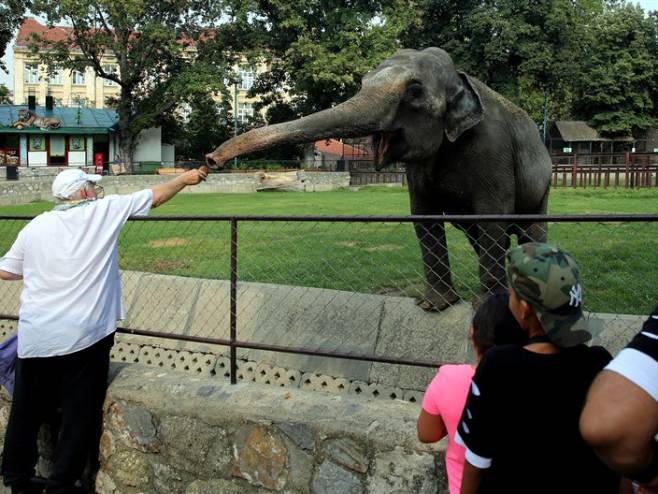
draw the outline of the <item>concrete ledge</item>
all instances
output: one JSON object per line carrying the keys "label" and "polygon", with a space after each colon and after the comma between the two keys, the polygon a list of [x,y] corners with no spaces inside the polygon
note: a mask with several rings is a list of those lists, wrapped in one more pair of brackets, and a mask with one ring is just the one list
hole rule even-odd
{"label": "concrete ledge", "polygon": [[[23,204],[40,200],[52,200],[51,191],[51,186],[56,169],[52,169],[53,175],[25,178],[14,181],[0,181],[0,205]],[[205,182],[194,187],[185,188],[181,193],[240,193],[255,192],[262,187],[262,173],[257,171],[252,173],[231,173],[211,174]],[[295,179],[285,190],[290,191],[313,192],[328,191],[349,186],[349,172],[311,172],[299,171],[294,173]],[[102,181],[106,194],[121,194],[130,193],[171,180],[172,176],[160,175],[122,175],[120,176],[105,176]],[[270,172],[268,176],[276,176],[277,172]]]}
{"label": "concrete ledge", "polygon": [[[430,360],[440,362],[466,362],[471,360],[470,344],[467,337],[472,311],[470,304],[462,303],[440,313],[427,313],[418,308],[413,299],[324,289],[243,282],[238,284],[238,319],[237,334],[239,340],[317,350]],[[224,339],[229,339],[229,283],[222,280],[206,280],[128,271],[122,271],[122,280],[127,317],[122,326],[140,330]],[[285,385],[282,372],[298,387],[337,389],[338,393],[357,385],[357,391],[368,394],[370,383],[379,385],[374,394],[381,393],[385,386],[392,387],[395,397],[410,391],[423,391],[434,374],[434,370],[405,366],[243,349],[238,351],[243,379]],[[183,367],[207,374],[216,365],[214,372],[224,375],[221,358],[228,356],[228,348],[223,346],[122,335],[124,344],[122,361],[137,362],[144,347],[183,352],[177,356],[185,361]],[[645,317],[589,313],[589,324],[596,335],[592,343],[604,345],[614,355],[637,333]],[[0,282],[0,313],[17,314],[21,282]],[[155,359],[163,366],[163,358],[174,358],[163,354]],[[210,358],[214,363],[200,363]],[[259,366],[260,379],[255,375]]]}

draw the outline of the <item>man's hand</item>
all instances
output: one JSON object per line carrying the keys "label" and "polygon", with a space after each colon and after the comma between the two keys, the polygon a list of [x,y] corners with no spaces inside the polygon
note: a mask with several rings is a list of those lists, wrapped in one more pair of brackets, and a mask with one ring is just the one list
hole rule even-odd
{"label": "man's hand", "polygon": [[189,170],[181,175],[181,177],[186,185],[198,185],[201,181],[205,181],[208,175],[208,168],[205,166],[203,166],[198,169],[193,169]]}
{"label": "man's hand", "polygon": [[152,188],[153,194],[153,198],[152,207],[155,208],[166,202],[187,186],[200,184],[199,183],[207,179],[208,169],[205,165],[197,169],[191,169],[167,182],[156,186]]}

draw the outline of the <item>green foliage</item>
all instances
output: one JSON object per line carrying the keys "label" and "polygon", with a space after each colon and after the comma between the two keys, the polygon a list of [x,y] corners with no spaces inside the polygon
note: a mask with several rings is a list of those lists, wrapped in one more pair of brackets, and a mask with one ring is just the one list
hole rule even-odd
{"label": "green foliage", "polygon": [[5,85],[0,85],[0,104],[12,104],[12,101],[10,97],[9,90]]}
{"label": "green foliage", "polygon": [[587,46],[588,56],[583,58],[582,73],[577,85],[576,110],[578,115],[588,120],[604,135],[627,135],[657,125],[655,103],[658,92],[658,46],[656,16],[647,17],[639,6],[614,1],[608,3],[604,11],[592,19],[588,26]]}
{"label": "green foliage", "polygon": [[[30,8],[31,0],[4,0],[0,4],[0,60],[4,57],[5,53],[6,47],[11,40],[16,30],[24,18],[26,11]],[[1,60],[0,61],[0,69],[6,71],[7,69]]]}
{"label": "green foliage", "polygon": [[[44,15],[50,25],[64,23],[72,26],[70,38],[53,44],[35,35],[31,45],[34,53],[38,53],[42,60],[52,66],[81,70],[90,65],[97,76],[116,82],[120,88],[120,97],[110,103],[116,107],[119,117],[118,128],[122,141],[122,158],[130,163],[136,137],[141,130],[157,125],[181,103],[224,89],[223,78],[226,66],[222,59],[209,60],[204,56],[202,31],[198,24],[198,4],[193,0],[153,0],[146,2],[142,0],[35,0],[32,11]],[[119,73],[108,72],[106,56],[115,55]],[[197,47],[199,56],[190,53],[189,47]]]}
{"label": "green foliage", "polygon": [[[289,0],[254,0],[250,2],[236,0],[228,3],[227,11],[231,22],[222,30],[230,30],[234,35],[231,45],[243,49],[248,48],[253,56],[268,61],[272,68],[270,72],[257,80],[252,92],[268,95],[263,104],[289,108],[284,112],[298,116],[329,107],[350,97],[358,90],[362,76],[399,47],[398,35],[411,21],[415,12],[403,0],[311,0],[303,2],[293,2]],[[218,41],[224,42],[229,36],[217,36]]]}
{"label": "green foliage", "polygon": [[578,74],[578,62],[583,26],[591,16],[602,9],[601,0],[487,0],[483,1],[439,0],[421,0],[419,6],[421,10],[420,21],[403,34],[404,43],[410,47],[441,46],[450,53],[458,67],[477,77],[524,108],[537,123],[542,121],[545,95],[547,100],[549,119],[566,118],[570,112],[572,94],[571,83]]}
{"label": "green foliage", "polygon": [[232,136],[228,124],[231,119],[230,108],[224,99],[222,103],[218,104],[208,95],[194,97],[188,104],[189,111],[185,115],[177,114],[171,114],[163,128],[163,139],[174,144],[177,157],[187,160],[203,160],[206,153],[212,151],[217,143],[226,141]]}

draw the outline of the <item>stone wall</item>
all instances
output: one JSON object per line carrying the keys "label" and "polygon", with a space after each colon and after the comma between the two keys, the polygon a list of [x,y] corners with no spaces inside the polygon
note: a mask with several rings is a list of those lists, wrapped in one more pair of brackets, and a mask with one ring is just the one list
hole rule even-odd
{"label": "stone wall", "polygon": [[[59,169],[45,169],[21,168],[19,172],[19,180],[13,181],[4,180],[5,174],[5,168],[0,166],[0,205],[23,204],[40,200],[51,200],[51,182]],[[198,186],[185,188],[182,193],[214,193],[255,192],[263,187],[264,174],[260,171],[251,173],[214,173],[209,176],[208,180]],[[295,181],[283,190],[292,191],[316,192],[333,190],[349,186],[349,172],[310,172],[300,171],[295,173]],[[129,193],[153,186],[171,179],[173,175],[122,175],[120,176],[105,176],[101,182],[106,194],[116,194]],[[268,173],[267,176],[276,176],[276,173]]]}
{"label": "stone wall", "polygon": [[415,437],[415,423],[419,406],[399,401],[383,402],[356,397],[337,396],[244,383],[235,385],[215,380],[189,377],[175,372],[159,372],[133,364],[118,369],[109,390],[105,405],[105,425],[100,449],[101,468],[95,483],[99,494],[166,493],[202,494],[275,492],[328,494],[355,493],[430,493],[447,492],[443,464],[444,445],[432,448],[420,444]]}
{"label": "stone wall", "polygon": [[[245,383],[232,385],[225,379],[200,378],[173,371],[156,370],[137,364],[112,364],[111,381],[104,407],[104,426],[100,447],[100,470],[95,478],[84,478],[84,484],[94,485],[98,494],[241,494],[274,492],[327,494],[448,493],[444,462],[446,441],[431,446],[418,443],[414,427],[420,406],[402,401],[385,401]],[[44,426],[40,436],[40,459],[37,470],[39,475],[47,476],[51,465],[53,431]],[[8,396],[3,389],[0,393],[0,437],[4,438],[10,404]]]}

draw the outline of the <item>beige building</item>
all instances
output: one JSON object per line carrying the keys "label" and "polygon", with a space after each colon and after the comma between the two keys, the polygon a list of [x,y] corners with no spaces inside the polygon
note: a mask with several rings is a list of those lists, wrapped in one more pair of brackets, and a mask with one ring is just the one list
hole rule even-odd
{"label": "beige building", "polygon": [[[117,97],[120,93],[120,88],[115,82],[96,77],[90,67],[83,72],[57,69],[48,73],[48,67],[39,63],[31,53],[27,45],[33,34],[38,34],[53,40],[65,39],[68,35],[68,27],[57,27],[49,28],[28,17],[21,26],[14,47],[13,69],[14,77],[14,104],[27,104],[29,95],[35,95],[39,105],[45,105],[46,95],[54,97],[55,106],[62,107],[83,106],[95,108],[105,108],[107,97]],[[109,72],[117,72],[119,68],[114,57],[108,57],[103,61],[105,70]]]}
{"label": "beige building", "polygon": [[[31,18],[27,18],[21,26],[14,47],[13,71],[14,75],[14,105],[27,105],[29,95],[34,95],[38,105],[45,105],[46,95],[53,96],[55,107],[74,107],[81,106],[93,108],[107,108],[107,98],[120,96],[120,88],[116,82],[97,77],[90,67],[83,72],[63,70],[48,71],[48,67],[39,63],[31,53],[27,45],[34,33],[55,41],[67,39],[70,28],[63,26],[48,27]],[[237,89],[237,108],[235,112],[241,124],[254,115],[254,105],[259,98],[248,98],[247,94],[253,85],[257,72],[268,70],[264,64],[255,69],[246,65],[233,68],[239,75],[239,83],[229,88],[232,107],[236,100],[235,93]],[[103,61],[105,72],[118,72],[118,66],[113,56],[108,56]]]}

